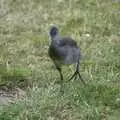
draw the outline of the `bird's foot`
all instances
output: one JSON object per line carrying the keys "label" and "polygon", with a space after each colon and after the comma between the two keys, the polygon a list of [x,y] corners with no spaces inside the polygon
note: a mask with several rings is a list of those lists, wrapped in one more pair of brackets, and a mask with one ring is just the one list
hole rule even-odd
{"label": "bird's foot", "polygon": [[82,77],[81,76],[79,71],[75,71],[73,75],[70,77],[68,81],[72,80],[74,78],[75,81],[77,78],[78,75],[79,77],[79,78],[83,83],[85,86],[85,83]]}

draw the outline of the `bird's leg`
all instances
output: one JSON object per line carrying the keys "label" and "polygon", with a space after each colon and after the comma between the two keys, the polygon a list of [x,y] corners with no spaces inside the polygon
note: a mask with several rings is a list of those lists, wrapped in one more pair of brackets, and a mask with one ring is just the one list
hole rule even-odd
{"label": "bird's leg", "polygon": [[83,83],[85,86],[85,83],[82,77],[81,76],[80,72],[79,71],[79,60],[76,67],[76,70],[69,80],[67,81],[69,81],[74,78],[74,81],[77,77],[78,74],[79,78]]}
{"label": "bird's leg", "polygon": [[61,82],[63,82],[63,77],[61,69],[59,70]]}
{"label": "bird's leg", "polygon": [[60,77],[60,83],[61,87],[60,92],[63,92],[63,86],[64,88],[63,80],[63,76],[62,72],[61,67],[56,66],[57,70],[59,71]]}
{"label": "bird's leg", "polygon": [[60,75],[61,82],[62,80],[63,82],[63,77],[61,67],[56,66],[57,69]]}
{"label": "bird's leg", "polygon": [[82,81],[85,86],[85,83],[81,76],[80,72],[79,71],[80,59],[79,61],[80,57],[80,55],[77,63],[76,70],[76,71],[78,75],[80,80],[81,80],[81,83]]}
{"label": "bird's leg", "polygon": [[74,73],[70,78],[68,81],[72,80],[74,77],[74,81],[77,77],[77,72],[74,72]]}
{"label": "bird's leg", "polygon": [[81,76],[80,72],[78,70],[78,75],[80,79],[83,83],[85,86],[85,83],[82,77]]}

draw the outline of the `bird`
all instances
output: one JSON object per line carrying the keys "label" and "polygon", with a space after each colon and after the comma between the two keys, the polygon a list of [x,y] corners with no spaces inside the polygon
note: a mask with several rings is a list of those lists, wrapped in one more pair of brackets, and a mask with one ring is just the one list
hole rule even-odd
{"label": "bird", "polygon": [[62,70],[62,66],[66,65],[70,65],[75,64],[76,66],[75,71],[71,77],[70,77],[68,81],[72,80],[73,78],[76,79],[77,77],[78,76],[80,80],[81,80],[84,85],[85,83],[79,71],[80,61],[81,57],[81,53],[80,49],[77,44],[77,43],[73,38],[69,37],[63,37],[61,36],[57,26],[52,26],[49,31],[49,35],[51,40],[50,39],[50,44],[48,50],[48,54],[51,59],[56,67],[56,68],[58,71],[60,75],[61,86],[63,83],[63,77]]}

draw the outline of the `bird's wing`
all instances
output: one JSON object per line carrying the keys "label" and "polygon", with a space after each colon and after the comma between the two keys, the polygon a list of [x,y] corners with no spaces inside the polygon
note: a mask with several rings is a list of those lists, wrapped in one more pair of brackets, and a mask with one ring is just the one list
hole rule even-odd
{"label": "bird's wing", "polygon": [[49,54],[52,59],[56,59],[61,60],[66,59],[68,57],[74,57],[75,54],[78,54],[78,51],[77,53],[75,52],[80,50],[79,49],[77,46],[76,40],[75,42],[72,38],[67,37],[61,38],[59,36],[59,40],[58,38],[53,40],[49,49]]}
{"label": "bird's wing", "polygon": [[60,46],[67,46],[65,45],[71,46],[75,46],[76,48],[77,45],[76,40],[75,42],[72,38],[68,37],[64,37],[63,39],[62,37],[59,43]]}

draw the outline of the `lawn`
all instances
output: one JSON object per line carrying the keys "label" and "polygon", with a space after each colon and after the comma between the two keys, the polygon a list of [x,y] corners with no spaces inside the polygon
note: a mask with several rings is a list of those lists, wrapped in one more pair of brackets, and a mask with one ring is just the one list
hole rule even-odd
{"label": "lawn", "polygon": [[[19,88],[21,90],[25,92],[25,96],[17,99],[8,105],[0,105],[0,120],[118,120],[120,116],[120,1],[118,0],[54,0],[0,0],[0,90],[7,91],[14,91]],[[74,73],[74,66],[65,67],[63,68],[64,80],[63,94],[60,93],[60,86],[58,82],[60,79],[59,74],[52,62],[48,56],[49,38],[48,34],[50,27],[54,24],[60,28],[61,35],[65,35],[73,37],[77,42],[81,49],[82,55],[80,70],[82,76],[86,83],[85,87],[80,80],[78,80],[67,82],[68,78]]]}

